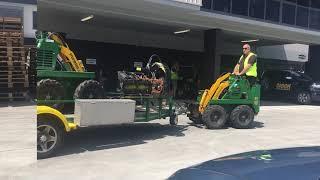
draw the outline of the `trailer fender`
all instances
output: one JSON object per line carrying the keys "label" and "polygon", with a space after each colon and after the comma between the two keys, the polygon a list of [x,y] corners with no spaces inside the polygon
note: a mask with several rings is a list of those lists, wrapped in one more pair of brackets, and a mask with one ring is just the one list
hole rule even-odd
{"label": "trailer fender", "polygon": [[68,122],[65,116],[59,111],[50,107],[46,106],[37,106],[37,116],[42,115],[51,115],[55,117],[58,121],[59,119],[64,126],[67,133],[68,132],[73,128],[70,127]]}

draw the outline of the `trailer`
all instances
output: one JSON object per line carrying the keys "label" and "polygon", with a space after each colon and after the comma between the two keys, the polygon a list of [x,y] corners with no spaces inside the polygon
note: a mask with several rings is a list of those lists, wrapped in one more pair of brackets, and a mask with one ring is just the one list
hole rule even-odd
{"label": "trailer", "polygon": [[[107,99],[78,99],[74,100],[74,114],[64,114],[58,110],[51,107],[38,105],[37,108],[37,155],[38,159],[48,158],[54,155],[60,149],[63,144],[64,137],[68,135],[69,132],[82,128],[102,126],[128,124],[142,122],[147,122],[158,119],[164,119],[169,118],[169,123],[172,125],[178,125],[178,114],[177,114],[174,106],[174,102],[171,96],[128,96],[119,94],[112,96],[117,98]],[[52,100],[45,102],[48,104],[57,102]],[[67,100],[63,100],[65,104]]]}

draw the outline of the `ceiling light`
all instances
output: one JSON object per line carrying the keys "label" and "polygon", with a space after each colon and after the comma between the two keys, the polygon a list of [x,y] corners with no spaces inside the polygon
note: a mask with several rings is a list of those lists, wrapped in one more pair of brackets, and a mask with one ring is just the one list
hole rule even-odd
{"label": "ceiling light", "polygon": [[183,30],[174,32],[174,34],[178,34],[190,32],[190,29],[185,29],[187,30]]}
{"label": "ceiling light", "polygon": [[259,39],[256,39],[252,40],[244,40],[240,42],[245,43],[255,42],[259,41]]}
{"label": "ceiling light", "polygon": [[93,18],[94,16],[95,15],[92,15],[88,16],[80,20],[83,22],[87,21]]}

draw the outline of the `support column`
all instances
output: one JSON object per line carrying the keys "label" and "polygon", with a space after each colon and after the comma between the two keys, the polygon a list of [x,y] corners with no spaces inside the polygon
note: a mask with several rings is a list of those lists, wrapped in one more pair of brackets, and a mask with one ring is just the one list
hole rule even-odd
{"label": "support column", "polygon": [[213,30],[208,30],[204,32],[204,61],[202,61],[200,76],[200,82],[201,89],[208,88],[216,79],[220,72],[220,63],[221,59],[219,55],[217,53],[217,44],[221,30],[217,29],[211,29]]}
{"label": "support column", "polygon": [[309,47],[309,60],[307,64],[306,62],[306,70],[307,74],[308,74],[316,81],[320,81],[320,70],[319,72],[320,64],[320,45],[313,45]]}

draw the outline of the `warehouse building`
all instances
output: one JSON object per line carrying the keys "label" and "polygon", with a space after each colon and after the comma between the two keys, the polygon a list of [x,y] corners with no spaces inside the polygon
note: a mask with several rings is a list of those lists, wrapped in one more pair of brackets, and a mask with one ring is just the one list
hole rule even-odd
{"label": "warehouse building", "polygon": [[[116,70],[129,69],[133,67],[134,62],[146,62],[149,56],[155,53],[161,57],[170,65],[177,61],[186,71],[191,72],[194,66],[200,74],[201,87],[206,87],[223,72],[232,69],[241,54],[241,40],[260,39],[254,46],[256,51],[266,52],[263,47],[268,49],[272,46],[277,49],[281,47],[285,50],[292,44],[297,44],[288,49],[298,49],[303,46],[303,54],[296,53],[300,57],[269,57],[263,53],[265,61],[274,64],[280,63],[292,67],[304,68],[315,79],[320,79],[320,75],[316,68],[320,66],[320,3],[316,0],[205,0],[113,0],[104,1],[98,0],[69,1],[55,0],[39,0],[39,29],[48,31],[63,32],[67,34],[69,44],[80,60],[90,59],[87,69],[94,71],[103,70],[108,78],[112,79],[116,78]],[[114,88],[113,83],[109,83],[110,88]]]}

